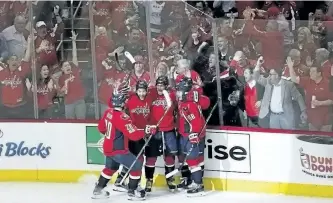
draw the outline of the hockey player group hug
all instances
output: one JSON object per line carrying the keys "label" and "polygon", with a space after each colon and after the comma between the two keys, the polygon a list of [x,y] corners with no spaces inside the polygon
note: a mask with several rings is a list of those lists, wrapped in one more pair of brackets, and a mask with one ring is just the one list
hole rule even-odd
{"label": "hockey player group hug", "polygon": [[[193,78],[181,74],[177,76],[174,85],[170,85],[168,76],[158,76],[155,87],[148,87],[148,83],[142,80],[137,81],[135,92],[130,92],[128,81],[124,81],[119,87],[114,90],[110,99],[110,108],[105,111],[98,125],[98,130],[105,135],[103,147],[104,154],[106,157],[105,164],[105,168],[103,169],[93,192],[93,199],[109,198],[110,193],[105,188],[113,175],[119,170],[120,165],[122,165],[122,169],[117,178],[114,187],[114,191],[127,191],[129,200],[144,200],[147,193],[151,192],[152,188],[156,162],[158,157],[163,155],[165,166],[166,182],[170,191],[183,190],[187,190],[187,196],[196,196],[204,194],[203,178],[204,166],[205,127],[206,122],[201,109],[206,109],[210,106],[210,102],[209,98],[203,95],[201,87],[197,85]],[[177,185],[173,176],[175,170],[175,159],[177,158],[180,164],[181,182]],[[144,189],[140,188],[142,171],[144,164],[146,183]],[[129,179],[126,185],[124,180],[128,178]]]}

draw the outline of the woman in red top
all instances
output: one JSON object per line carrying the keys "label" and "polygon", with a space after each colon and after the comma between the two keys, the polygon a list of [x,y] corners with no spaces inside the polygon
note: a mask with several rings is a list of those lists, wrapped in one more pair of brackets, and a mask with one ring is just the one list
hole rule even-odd
{"label": "woman in red top", "polygon": [[38,118],[43,119],[49,119],[53,118],[53,112],[54,108],[52,108],[53,106],[53,100],[57,93],[58,88],[56,84],[51,77],[49,68],[47,65],[43,65],[40,70],[39,76],[37,76],[37,90],[36,92],[36,88],[32,87],[32,85],[29,79],[26,80],[26,84],[27,90],[31,93],[37,93],[38,109],[39,109],[38,114]]}
{"label": "woman in red top", "polygon": [[63,73],[60,77],[59,80],[60,92],[64,95],[65,103],[65,113],[66,119],[85,119],[86,115],[86,106],[84,98],[85,96],[85,90],[82,82],[81,75],[81,70],[78,66],[77,52],[76,43],[77,34],[72,30],[72,55],[73,57],[72,62],[66,61],[61,64],[61,69]]}

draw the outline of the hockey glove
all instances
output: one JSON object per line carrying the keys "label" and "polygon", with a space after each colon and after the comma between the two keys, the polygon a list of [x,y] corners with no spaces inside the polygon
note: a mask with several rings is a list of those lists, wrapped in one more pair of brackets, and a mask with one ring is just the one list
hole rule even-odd
{"label": "hockey glove", "polygon": [[190,91],[187,95],[187,98],[185,98],[189,101],[191,101],[198,102],[199,100],[199,92],[195,90],[192,90],[194,91]]}
{"label": "hockey glove", "polygon": [[200,139],[198,135],[198,133],[191,133],[190,135],[189,133],[188,139],[189,137],[189,141],[193,144],[195,144],[199,143]]}
{"label": "hockey glove", "polygon": [[152,135],[156,134],[157,130],[158,130],[157,127],[158,126],[150,125],[146,125],[145,132],[147,134],[152,134]]}

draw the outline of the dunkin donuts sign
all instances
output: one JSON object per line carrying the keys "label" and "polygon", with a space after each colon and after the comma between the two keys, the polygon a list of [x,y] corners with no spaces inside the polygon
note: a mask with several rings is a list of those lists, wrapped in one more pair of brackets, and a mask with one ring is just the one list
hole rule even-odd
{"label": "dunkin donuts sign", "polygon": [[333,179],[333,157],[321,156],[316,155],[308,153],[301,148],[300,149],[300,159],[302,168],[302,172],[308,175],[319,178]]}

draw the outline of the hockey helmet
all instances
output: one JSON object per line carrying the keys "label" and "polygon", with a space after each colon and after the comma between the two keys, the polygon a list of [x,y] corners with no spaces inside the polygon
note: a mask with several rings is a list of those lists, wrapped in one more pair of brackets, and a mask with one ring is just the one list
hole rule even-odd
{"label": "hockey helmet", "polygon": [[120,92],[114,92],[111,98],[111,102],[113,107],[115,108],[119,107],[117,108],[122,108],[124,105],[127,98],[128,97],[124,94]]}
{"label": "hockey helmet", "polygon": [[166,76],[159,76],[156,81],[156,85],[160,84],[166,86],[170,85],[169,84],[168,77]]}
{"label": "hockey helmet", "polygon": [[143,80],[139,80],[136,84],[136,90],[141,89],[145,89],[147,91],[148,90],[148,86],[147,82]]}
{"label": "hockey helmet", "polygon": [[176,85],[176,90],[179,91],[186,93],[190,91],[192,89],[193,83],[192,79],[188,77],[183,77],[180,82]]}

